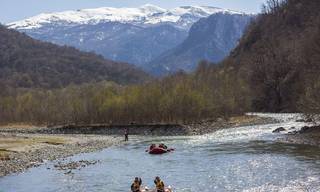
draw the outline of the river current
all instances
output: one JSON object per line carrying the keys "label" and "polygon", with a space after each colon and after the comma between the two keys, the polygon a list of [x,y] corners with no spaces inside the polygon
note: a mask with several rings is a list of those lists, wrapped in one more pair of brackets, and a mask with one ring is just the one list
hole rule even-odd
{"label": "river current", "polygon": [[[155,176],[160,176],[166,184],[172,186],[175,192],[218,192],[231,191],[264,192],[281,191],[285,192],[300,191],[316,192],[320,191],[320,148],[303,145],[284,144],[277,141],[278,137],[283,137],[283,133],[275,134],[271,131],[281,126],[287,129],[300,127],[304,124],[295,122],[299,115],[292,114],[258,114],[262,116],[272,116],[284,122],[275,124],[241,127],[221,130],[214,133],[201,136],[171,137],[146,137],[134,136],[127,144],[113,147],[97,152],[77,155],[63,160],[65,162],[81,160],[96,160],[100,162],[75,171],[70,175],[53,167],[58,161],[48,162],[38,167],[32,168],[25,172],[0,178],[0,191],[7,192],[115,192],[130,192],[130,184],[135,176],[141,177],[145,186],[153,187],[153,180]],[[175,148],[174,152],[158,156],[150,155],[144,152],[150,144],[164,142],[169,146]]]}

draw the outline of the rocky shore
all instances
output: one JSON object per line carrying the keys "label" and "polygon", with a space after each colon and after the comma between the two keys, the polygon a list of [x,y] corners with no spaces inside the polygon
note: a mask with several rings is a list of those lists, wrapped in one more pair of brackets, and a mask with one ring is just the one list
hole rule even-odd
{"label": "rocky shore", "polygon": [[[0,156],[3,160],[0,160],[0,177],[17,172],[22,172],[31,167],[37,166],[47,161],[63,158],[77,154],[91,152],[103,149],[112,145],[119,144],[123,139],[118,137],[91,135],[73,135],[71,136],[55,135],[48,136],[36,134],[18,134],[2,133],[0,137]],[[9,142],[10,144],[5,144]]]}
{"label": "rocky shore", "polygon": [[0,132],[13,133],[36,134],[83,134],[106,135],[123,135],[126,129],[128,129],[130,135],[137,135],[160,136],[177,136],[196,135],[200,135],[209,133],[221,129],[235,127],[266,124],[277,123],[278,121],[272,118],[255,116],[253,115],[244,115],[242,116],[232,117],[228,119],[218,118],[220,119],[202,121],[197,123],[189,124],[139,124],[117,125],[105,125],[101,124],[87,125],[67,125],[54,127],[38,128],[31,128],[27,129],[19,128],[0,128]]}
{"label": "rocky shore", "polygon": [[184,126],[188,133],[188,135],[200,135],[210,133],[218,130],[232,128],[246,126],[269,124],[279,123],[279,121],[273,118],[256,116],[254,115],[246,115],[242,116],[232,117],[230,119],[226,120],[221,118],[215,121],[205,121],[198,123],[193,124],[185,125]]}
{"label": "rocky shore", "polygon": [[305,126],[300,129],[302,130],[290,132],[283,138],[279,139],[280,143],[281,142],[296,144],[300,144],[316,146],[320,147],[320,126],[316,125],[312,125],[314,126]]}

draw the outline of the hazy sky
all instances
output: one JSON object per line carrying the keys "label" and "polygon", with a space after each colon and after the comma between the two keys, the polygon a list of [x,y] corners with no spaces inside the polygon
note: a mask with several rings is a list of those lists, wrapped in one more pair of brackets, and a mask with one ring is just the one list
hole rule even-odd
{"label": "hazy sky", "polygon": [[252,13],[256,13],[260,12],[261,6],[265,0],[0,0],[0,23],[7,23],[19,20],[39,14],[39,13],[69,10],[73,10],[87,8],[93,8],[106,6],[115,7],[137,7],[148,3],[151,4],[157,5],[164,8],[172,8],[185,5],[204,5],[225,8],[247,12]]}

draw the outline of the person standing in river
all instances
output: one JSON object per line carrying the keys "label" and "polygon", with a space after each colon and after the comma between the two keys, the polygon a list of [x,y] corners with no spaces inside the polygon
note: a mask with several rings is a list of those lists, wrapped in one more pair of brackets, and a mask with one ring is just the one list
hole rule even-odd
{"label": "person standing in river", "polygon": [[125,134],[125,141],[128,141],[129,140],[128,136],[129,132],[127,127],[125,130],[124,136]]}

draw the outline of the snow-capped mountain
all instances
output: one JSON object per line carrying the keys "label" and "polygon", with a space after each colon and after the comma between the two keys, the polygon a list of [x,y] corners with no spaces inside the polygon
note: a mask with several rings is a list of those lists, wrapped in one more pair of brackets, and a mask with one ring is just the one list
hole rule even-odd
{"label": "snow-capped mountain", "polygon": [[239,12],[219,8],[204,6],[185,6],[176,8],[169,10],[165,9],[149,4],[136,8],[119,8],[105,7],[93,9],[85,9],[74,11],[68,11],[52,13],[44,13],[24,20],[11,23],[8,24],[9,28],[20,29],[31,29],[40,28],[45,25],[55,23],[64,25],[68,24],[72,25],[95,24],[106,22],[114,22],[135,24],[140,26],[144,26],[168,23],[173,23],[177,26],[184,28],[187,28],[199,19],[216,13],[237,14],[244,14]]}
{"label": "snow-capped mountain", "polygon": [[181,44],[157,57],[147,65],[149,69],[146,71],[159,76],[169,74],[181,70],[187,71],[188,72],[193,71],[201,60],[205,60],[217,63],[223,60],[237,44],[247,26],[252,21],[253,17],[249,15],[245,16],[241,15],[226,15],[221,13],[212,15],[206,18],[200,19],[199,21],[192,25],[188,36]]}
{"label": "snow-capped mountain", "polygon": [[[11,23],[7,25],[10,28],[18,30],[36,39],[50,42],[61,45],[69,45],[85,51],[92,51],[105,57],[112,60],[131,63],[136,65],[144,69],[150,69],[149,62],[166,52],[181,44],[187,37],[191,26],[202,18],[217,14],[226,15],[236,15],[240,17],[248,17],[243,13],[219,8],[204,6],[183,6],[168,10],[149,4],[136,8],[114,8],[108,7],[51,13],[44,13],[24,20]],[[221,24],[223,26],[224,19]]]}

